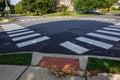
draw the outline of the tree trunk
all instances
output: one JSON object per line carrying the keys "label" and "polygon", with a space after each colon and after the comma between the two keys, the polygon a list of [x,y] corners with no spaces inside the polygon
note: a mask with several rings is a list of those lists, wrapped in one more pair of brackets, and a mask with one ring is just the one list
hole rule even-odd
{"label": "tree trunk", "polygon": [[108,14],[110,10],[110,7],[108,7],[107,10]]}

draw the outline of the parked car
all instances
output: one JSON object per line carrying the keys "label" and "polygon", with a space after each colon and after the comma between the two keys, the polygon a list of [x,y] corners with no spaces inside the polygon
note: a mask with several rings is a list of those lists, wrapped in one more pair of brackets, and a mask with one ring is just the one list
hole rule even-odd
{"label": "parked car", "polygon": [[100,14],[100,10],[98,9],[94,10],[93,9],[93,13],[98,14]]}
{"label": "parked car", "polygon": [[4,11],[3,13],[2,11],[1,16],[4,17],[5,15]]}
{"label": "parked car", "polygon": [[94,10],[84,10],[81,12],[88,14],[92,13],[95,14],[100,14],[100,10],[98,9]]}
{"label": "parked car", "polygon": [[88,14],[92,13],[92,10],[84,10],[81,12]]}

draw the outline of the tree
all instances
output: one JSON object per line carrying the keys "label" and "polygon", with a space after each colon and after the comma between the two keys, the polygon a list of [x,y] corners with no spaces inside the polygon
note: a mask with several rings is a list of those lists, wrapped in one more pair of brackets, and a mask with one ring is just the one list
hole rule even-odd
{"label": "tree", "polygon": [[4,0],[0,0],[0,11],[4,11],[6,4],[5,6],[5,1]]}
{"label": "tree", "polygon": [[119,0],[73,0],[74,4],[74,7],[77,12],[80,12],[82,10],[93,10],[99,8],[108,8],[108,12],[110,7],[113,3],[114,3],[118,1]]}
{"label": "tree", "polygon": [[67,12],[68,7],[64,5],[61,5],[58,9],[59,12],[62,12],[63,15],[66,15],[66,10]]}
{"label": "tree", "polygon": [[23,12],[22,2],[21,1],[17,3],[14,8],[15,12],[15,13],[22,14]]}
{"label": "tree", "polygon": [[48,0],[40,0],[36,1],[36,4],[37,10],[40,15],[44,14],[48,12],[49,9],[50,11],[50,7],[48,6],[49,4],[48,5]]}
{"label": "tree", "polygon": [[48,12],[52,13],[50,12],[56,12],[57,8],[57,0],[48,0],[48,4],[50,5],[48,5],[50,8]]}
{"label": "tree", "polygon": [[26,13],[26,12],[30,12],[34,13],[41,14],[41,15],[49,12],[49,13],[54,12],[56,12],[56,3],[57,5],[56,0],[22,0],[23,11]]}
{"label": "tree", "polygon": [[113,4],[114,3],[118,2],[118,0],[103,0],[102,8],[103,6],[103,8],[107,8],[107,12],[111,11],[110,10],[110,8]]}
{"label": "tree", "polygon": [[23,12],[27,13],[28,12],[35,12],[36,7],[35,4],[35,0],[22,0],[22,2]]}

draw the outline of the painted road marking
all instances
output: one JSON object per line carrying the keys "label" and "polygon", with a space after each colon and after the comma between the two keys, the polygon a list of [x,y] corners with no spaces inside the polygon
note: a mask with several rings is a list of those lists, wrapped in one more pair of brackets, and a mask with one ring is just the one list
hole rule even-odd
{"label": "painted road marking", "polygon": [[114,24],[120,26],[120,23],[116,23],[118,24]]}
{"label": "painted road marking", "polygon": [[[16,24],[5,24],[7,25],[2,25],[2,26],[5,31],[7,31],[8,36],[11,37],[12,40],[14,41],[25,40],[24,41],[18,43],[17,41],[16,44],[19,48],[22,47],[26,46],[39,42],[49,39],[51,39],[49,37],[45,36],[43,37],[39,37],[41,35],[40,33],[35,33],[34,31],[27,29],[26,29],[23,27]],[[29,38],[33,38],[31,40],[26,40],[23,39],[28,39]],[[38,35],[39,38],[35,38],[33,37],[37,37]],[[26,19],[29,20],[31,19]],[[17,29],[19,30],[16,30]]]}
{"label": "painted road marking", "polygon": [[10,31],[6,33],[10,34],[18,32],[20,32],[30,30],[28,29],[22,29],[20,30]]}
{"label": "painted road marking", "polygon": [[100,21],[98,20],[103,20],[103,18],[96,18],[96,20],[97,20]]}
{"label": "painted road marking", "polygon": [[104,28],[102,29],[108,30],[119,31],[120,31],[120,29],[110,28]]}
{"label": "painted road marking", "polygon": [[31,21],[31,19],[26,19],[26,21]]}
{"label": "painted road marking", "polygon": [[106,49],[112,48],[111,47],[114,45],[106,43],[99,41],[98,41],[91,39],[83,37],[80,37],[76,38],[76,40],[84,42],[92,45],[96,46]]}
{"label": "painted road marking", "polygon": [[116,37],[109,36],[96,33],[87,33],[89,34],[85,34],[87,35],[96,37],[109,40],[114,41],[119,41],[120,39],[120,38]]}
{"label": "painted road marking", "polygon": [[79,46],[75,44],[68,41],[65,42],[60,44],[62,46],[70,50],[79,54],[81,54],[88,51],[90,50],[81,46]]}
{"label": "painted road marking", "polygon": [[108,21],[116,21],[116,19],[111,19]]}
{"label": "painted road marking", "polygon": [[19,36],[24,34],[33,33],[35,31],[29,31],[25,32],[19,33],[8,35],[11,37]]}
{"label": "painted road marking", "polygon": [[120,26],[111,25],[107,27],[119,28],[120,28]]}
{"label": "painted road marking", "polygon": [[43,37],[42,37],[34,39],[27,41],[19,43],[17,45],[19,48],[22,47],[30,45],[36,43],[50,39],[49,37],[45,36]]}
{"label": "painted road marking", "polygon": [[2,25],[6,28],[12,28],[10,27],[19,28],[17,27],[22,28],[24,28],[22,26],[15,24],[4,24],[6,25]]}
{"label": "painted road marking", "polygon": [[5,31],[9,31],[19,29],[25,28],[16,24],[7,24],[5,25],[1,25],[2,27]]}
{"label": "painted road marking", "polygon": [[34,34],[28,35],[20,37],[14,38],[12,38],[13,41],[17,41],[29,38],[41,35],[42,34],[36,33]]}
{"label": "painted road marking", "polygon": [[24,22],[26,20],[19,20]]}
{"label": "painted road marking", "polygon": [[37,20],[33,18],[33,19],[30,20]]}
{"label": "painted road marking", "polygon": [[4,28],[5,31],[10,31],[20,29],[24,29],[22,28],[18,28],[20,27],[16,28],[11,28],[13,27],[9,28]]}
{"label": "painted road marking", "polygon": [[120,36],[120,33],[116,32],[109,31],[101,30],[96,30],[96,32],[99,32],[109,34],[116,35]]}
{"label": "painted road marking", "polygon": [[108,21],[110,19],[104,19],[102,20]]}

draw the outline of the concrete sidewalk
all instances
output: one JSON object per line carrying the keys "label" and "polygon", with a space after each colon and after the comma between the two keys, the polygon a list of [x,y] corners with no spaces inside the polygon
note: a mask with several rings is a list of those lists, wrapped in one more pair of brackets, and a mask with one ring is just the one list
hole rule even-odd
{"label": "concrete sidewalk", "polygon": [[98,75],[94,77],[90,78],[89,76],[88,79],[89,80],[120,80],[120,74],[116,74],[106,73],[98,73]]}
{"label": "concrete sidewalk", "polygon": [[[83,70],[87,69],[86,68],[88,57],[89,56],[84,56],[68,55],[52,54],[41,53],[37,52],[33,52],[32,57],[31,65],[29,66],[24,66],[8,65],[0,65],[0,80],[84,80],[86,79],[79,76],[71,76],[61,77],[57,77],[51,73],[48,69],[49,68],[40,67],[36,66],[43,57],[44,56],[56,57],[67,58],[74,58],[79,60],[79,64],[82,69]],[[120,74],[111,74],[103,73],[99,73],[98,76],[92,77],[91,79],[89,76],[87,80],[120,80]],[[105,58],[107,58],[106,56]]]}

